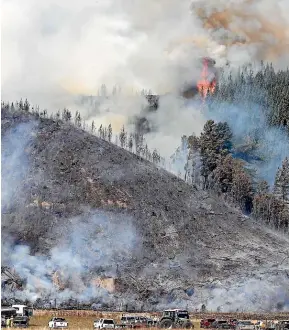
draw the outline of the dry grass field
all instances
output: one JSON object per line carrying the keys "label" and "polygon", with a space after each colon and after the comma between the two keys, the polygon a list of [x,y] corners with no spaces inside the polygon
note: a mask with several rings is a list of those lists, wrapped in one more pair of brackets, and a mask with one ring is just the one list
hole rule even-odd
{"label": "dry grass field", "polygon": [[[92,330],[93,328],[93,322],[96,318],[92,316],[83,317],[75,316],[69,316],[65,317],[69,324],[69,329],[82,330]],[[35,316],[31,318],[30,325],[27,329],[36,330],[36,329],[43,330],[49,330],[48,323],[50,319],[50,318],[47,314],[47,316]],[[199,320],[194,322],[195,328],[195,330],[200,330],[199,324]],[[151,330],[156,330],[155,328],[151,328]],[[139,328],[138,328],[138,330],[143,330]],[[148,329],[143,329],[146,330]]]}
{"label": "dry grass field", "polygon": [[[81,316],[68,316],[64,318],[68,321],[69,325],[69,329],[82,329],[80,330],[88,329],[92,330],[93,328],[93,322],[96,318],[93,316],[79,317]],[[30,321],[30,327],[27,329],[49,329],[48,327],[48,323],[50,320],[52,316],[46,315],[42,315],[44,316],[33,316]]]}
{"label": "dry grass field", "polygon": [[[122,313],[118,312],[107,312],[85,311],[77,310],[79,311],[63,310],[54,311],[44,310],[35,310],[33,316],[30,321],[30,327],[27,329],[32,329],[34,330],[39,329],[43,330],[48,329],[48,323],[50,319],[54,316],[64,317],[68,321],[69,325],[69,329],[84,330],[93,329],[93,320],[100,318],[112,318],[119,323]],[[289,313],[264,313],[260,314],[246,313],[207,313],[203,314],[199,313],[197,314],[191,314],[191,318],[194,324],[195,330],[200,330],[200,319],[205,318],[226,318],[249,319],[271,320],[278,319],[289,319]],[[159,313],[141,313],[141,315],[145,315],[149,316],[160,315]]]}

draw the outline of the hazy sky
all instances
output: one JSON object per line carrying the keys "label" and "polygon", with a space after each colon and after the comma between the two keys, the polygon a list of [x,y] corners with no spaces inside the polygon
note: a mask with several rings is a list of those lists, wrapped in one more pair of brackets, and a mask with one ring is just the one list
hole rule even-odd
{"label": "hazy sky", "polygon": [[[112,85],[116,83],[135,88],[141,87],[150,88],[158,92],[176,89],[180,83],[193,77],[195,59],[206,53],[221,59],[221,54],[228,57],[232,62],[242,62],[255,57],[272,58],[282,57],[288,50],[289,3],[285,0],[274,1],[270,0],[248,1],[209,0],[205,1],[151,0],[85,0],[81,1],[71,0],[48,0],[44,1],[32,0],[2,0],[2,92],[4,98],[12,98],[30,96],[43,101],[52,95],[56,98],[64,95],[64,91],[94,93],[103,82]],[[236,35],[248,41],[245,45],[236,43]],[[225,52],[222,42],[228,46]]]}
{"label": "hazy sky", "polygon": [[[195,81],[199,78],[196,69],[196,64],[201,56],[206,55],[214,57],[217,61],[217,65],[222,65],[228,58],[234,66],[253,60],[266,59],[273,60],[276,65],[281,66],[287,64],[285,60],[289,50],[289,0],[283,0],[196,0],[192,1],[186,0],[67,0],[2,0],[2,100],[13,100],[27,97],[31,102],[54,111],[64,107],[75,108],[74,97],[80,93],[89,94],[96,94],[101,84],[105,83],[109,88],[116,84],[121,85],[126,92],[142,88],[149,89],[156,93],[176,92],[187,81]],[[163,130],[175,133],[178,138],[181,131],[185,133],[193,128],[188,125],[188,113],[179,116],[179,101],[175,100],[166,105],[170,110],[170,119],[173,123],[165,123]],[[122,100],[112,106],[118,128],[132,111],[139,111],[134,102]],[[194,118],[196,132],[200,131],[204,118]],[[111,114],[109,120],[103,114],[100,119],[106,122],[111,121]],[[81,109],[83,117],[87,117],[87,109]],[[163,111],[166,117],[169,111]],[[158,121],[164,120],[159,116]]]}

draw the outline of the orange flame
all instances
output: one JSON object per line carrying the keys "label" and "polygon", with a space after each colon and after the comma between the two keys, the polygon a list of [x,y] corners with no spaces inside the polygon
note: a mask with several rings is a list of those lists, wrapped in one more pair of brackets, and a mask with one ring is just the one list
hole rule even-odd
{"label": "orange flame", "polygon": [[215,90],[216,86],[216,77],[215,77],[211,80],[209,80],[209,76],[208,65],[209,60],[206,58],[204,59],[203,60],[203,67],[201,77],[202,77],[201,80],[198,81],[197,86],[199,92],[203,99],[205,99],[206,98],[208,93],[213,94]]}

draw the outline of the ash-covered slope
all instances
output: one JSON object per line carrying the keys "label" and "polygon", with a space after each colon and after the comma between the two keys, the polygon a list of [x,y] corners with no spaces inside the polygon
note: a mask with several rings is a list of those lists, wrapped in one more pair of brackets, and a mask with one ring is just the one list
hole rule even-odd
{"label": "ash-covered slope", "polygon": [[[34,299],[42,295],[43,290],[51,290],[48,274],[61,270],[71,290],[58,293],[62,300],[72,297],[116,306],[120,301],[133,303],[135,307],[196,306],[204,302],[210,308],[221,306],[223,310],[248,309],[269,309],[282,308],[288,304],[289,294],[289,239],[264,228],[220,200],[194,188],[171,174],[120,148],[70,125],[48,119],[36,119],[31,115],[2,111],[2,260],[28,279],[29,287],[23,294],[34,293],[28,297]],[[118,277],[118,285],[112,294],[102,291],[93,291],[85,278],[91,278],[96,274]],[[99,236],[98,226],[109,232],[107,236]],[[23,249],[23,245],[28,245],[32,250]],[[33,278],[41,278],[41,285],[37,282]],[[96,250],[102,257],[96,258]],[[82,296],[78,291],[87,292]]]}

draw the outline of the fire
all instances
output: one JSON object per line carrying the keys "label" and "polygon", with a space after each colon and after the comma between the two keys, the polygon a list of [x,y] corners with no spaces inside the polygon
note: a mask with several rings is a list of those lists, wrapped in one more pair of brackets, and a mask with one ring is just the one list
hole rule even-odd
{"label": "fire", "polygon": [[202,77],[201,80],[198,81],[197,86],[199,92],[203,99],[205,99],[208,93],[213,94],[215,90],[216,86],[216,79],[215,74],[211,80],[210,78],[209,67],[210,59],[206,58],[204,58],[203,61],[203,67],[201,77]]}

